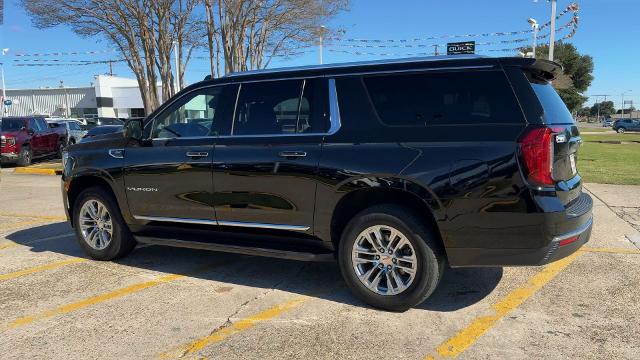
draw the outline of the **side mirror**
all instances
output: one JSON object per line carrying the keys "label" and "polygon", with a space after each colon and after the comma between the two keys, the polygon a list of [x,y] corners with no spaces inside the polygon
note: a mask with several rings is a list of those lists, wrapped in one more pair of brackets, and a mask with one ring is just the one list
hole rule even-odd
{"label": "side mirror", "polygon": [[[27,132],[28,136],[29,134],[30,136],[35,134],[35,131],[32,129],[28,129]],[[24,127],[23,128],[24,130]]]}
{"label": "side mirror", "polygon": [[125,122],[123,130],[123,135],[126,139],[130,139],[140,141],[142,140],[143,128],[143,119],[133,119]]}

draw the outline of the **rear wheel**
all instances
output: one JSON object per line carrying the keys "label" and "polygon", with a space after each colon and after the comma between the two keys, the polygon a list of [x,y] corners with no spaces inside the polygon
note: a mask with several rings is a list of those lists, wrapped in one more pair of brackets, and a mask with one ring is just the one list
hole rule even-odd
{"label": "rear wheel", "polygon": [[17,162],[18,166],[25,167],[31,165],[33,154],[31,148],[28,146],[22,146]]}
{"label": "rear wheel", "polygon": [[625,133],[626,129],[622,127],[621,127],[617,129],[617,132],[621,134]]}
{"label": "rear wheel", "polygon": [[74,205],[74,226],[77,238],[84,251],[93,258],[99,260],[110,260],[124,256],[134,249],[136,243],[121,215],[117,204],[113,196],[102,188],[98,187],[91,187],[81,192]]}
{"label": "rear wheel", "polygon": [[442,275],[444,267],[444,258],[437,238],[431,230],[411,212],[399,206],[393,205],[380,205],[365,210],[351,220],[342,235],[339,251],[339,262],[341,271],[346,282],[355,295],[372,306],[394,311],[403,311],[421,303],[434,291]]}

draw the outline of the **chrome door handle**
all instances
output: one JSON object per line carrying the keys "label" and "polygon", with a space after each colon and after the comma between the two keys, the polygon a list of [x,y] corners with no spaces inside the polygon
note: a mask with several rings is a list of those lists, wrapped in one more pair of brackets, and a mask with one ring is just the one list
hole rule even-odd
{"label": "chrome door handle", "polygon": [[186,156],[192,158],[197,158],[206,157],[208,156],[208,152],[188,152],[187,151]]}
{"label": "chrome door handle", "polygon": [[283,151],[279,153],[279,156],[284,158],[301,157],[306,157],[307,153],[303,151]]}

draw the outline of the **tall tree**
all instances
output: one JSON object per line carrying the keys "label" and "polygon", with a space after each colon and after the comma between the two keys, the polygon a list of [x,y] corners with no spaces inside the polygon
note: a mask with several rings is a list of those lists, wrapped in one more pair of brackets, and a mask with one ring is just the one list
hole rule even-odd
{"label": "tall tree", "polygon": [[615,109],[613,101],[603,101],[599,103],[596,103],[590,108],[589,115],[594,116],[598,116],[599,113],[600,117],[609,118],[611,115],[616,113],[616,109]]}
{"label": "tall tree", "polygon": [[[583,94],[587,90],[594,78],[592,74],[594,69],[593,57],[580,54],[575,46],[569,43],[557,43],[554,52],[554,60],[562,65],[564,70],[562,75],[553,84],[561,97],[569,109],[572,113],[579,110],[587,99]],[[543,46],[536,49],[536,58],[548,59],[549,46]]]}
{"label": "tall tree", "polygon": [[74,32],[82,36],[95,37],[102,36],[116,47],[138,81],[145,111],[149,113],[159,106],[160,100],[156,88],[159,79],[162,84],[162,99],[165,100],[175,92],[171,62],[172,46],[175,40],[178,44],[178,49],[187,48],[186,56],[181,50],[178,55],[180,65],[179,78],[183,82],[184,70],[194,48],[202,44],[189,35],[194,32],[192,28],[197,22],[190,22],[193,11],[202,0],[20,0],[23,6],[31,16],[33,22],[40,27],[53,27],[61,25],[69,26]]}
{"label": "tall tree", "polygon": [[[321,34],[329,36],[338,32],[324,26],[332,17],[348,7],[348,0],[205,0],[205,6],[208,10],[208,39],[211,59],[219,59],[222,55],[225,73],[230,72],[266,68],[274,56],[286,56],[296,53],[300,49],[314,45]],[[216,72],[220,72],[218,64]]]}

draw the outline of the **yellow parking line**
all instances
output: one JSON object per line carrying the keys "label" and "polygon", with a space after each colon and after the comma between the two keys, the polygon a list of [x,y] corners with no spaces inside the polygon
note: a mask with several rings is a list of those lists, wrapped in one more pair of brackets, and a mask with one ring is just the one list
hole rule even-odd
{"label": "yellow parking line", "polygon": [[[512,311],[519,307],[522,303],[532,296],[546,284],[557,276],[564,269],[576,260],[581,253],[577,252],[570,256],[553,263],[545,267],[529,279],[526,284],[512,291],[498,302],[492,306],[495,313],[491,315],[477,317],[466,327],[437,347],[436,351],[439,356],[449,358],[458,356],[469,348],[501,319]],[[433,355],[429,355],[424,359],[433,359]]]}
{"label": "yellow parking line", "polygon": [[86,259],[80,258],[74,258],[65,260],[51,263],[26,269],[10,273],[4,274],[0,274],[0,281],[12,279],[26,275],[53,269],[59,268],[67,265],[79,263],[87,261]]}
{"label": "yellow parking line", "polygon": [[18,167],[14,169],[14,173],[19,174],[27,174],[48,175],[57,175],[62,174],[62,170],[47,168],[32,168],[22,167]]}
{"label": "yellow parking line", "polygon": [[189,343],[184,344],[166,352],[160,354],[159,358],[177,358],[194,353],[210,345],[221,342],[230,336],[251,328],[262,322],[267,321],[276,317],[283,313],[293,309],[299,306],[311,298],[308,296],[299,296],[291,300],[277,305],[258,313],[233,323],[227,327],[220,328],[209,335],[195,340]]}
{"label": "yellow parking line", "polygon": [[17,244],[15,243],[8,243],[6,244],[0,244],[0,250],[13,247],[17,246]]}
{"label": "yellow parking line", "polygon": [[30,220],[13,223],[0,227],[0,231],[2,231],[11,230],[38,223],[42,223],[43,222],[42,218],[37,220]]}
{"label": "yellow parking line", "polygon": [[581,248],[580,251],[585,252],[597,252],[608,253],[627,254],[640,254],[640,250],[635,250],[616,248]]}
{"label": "yellow parking line", "polygon": [[91,297],[50,310],[42,312],[38,314],[30,315],[19,318],[0,328],[9,329],[17,328],[26,325],[30,324],[36,321],[45,319],[68,313],[107,301],[122,297],[139,291],[183,278],[185,275],[172,274],[156,278],[156,279],[135,284],[96,296]]}
{"label": "yellow parking line", "polygon": [[26,218],[30,218],[48,220],[56,220],[67,221],[66,217],[60,216],[48,216],[29,214],[7,213],[0,213],[0,217],[13,217]]}

